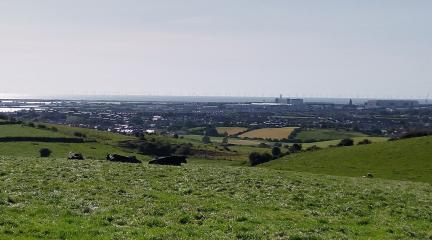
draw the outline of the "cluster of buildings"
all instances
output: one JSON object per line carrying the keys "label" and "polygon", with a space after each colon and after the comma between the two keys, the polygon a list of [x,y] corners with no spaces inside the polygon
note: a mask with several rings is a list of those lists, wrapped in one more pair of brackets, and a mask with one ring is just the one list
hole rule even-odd
{"label": "cluster of buildings", "polygon": [[279,104],[288,105],[296,106],[300,106],[304,104],[304,100],[299,98],[283,98],[283,97],[281,94],[278,99],[277,97],[275,100],[275,103]]}
{"label": "cluster of buildings", "polygon": [[419,101],[413,100],[368,100],[365,104],[365,108],[369,109],[374,108],[412,108],[420,105]]}

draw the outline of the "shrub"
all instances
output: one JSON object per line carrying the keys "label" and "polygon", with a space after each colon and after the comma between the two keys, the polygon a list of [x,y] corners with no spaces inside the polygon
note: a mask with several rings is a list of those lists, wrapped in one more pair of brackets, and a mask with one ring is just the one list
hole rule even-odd
{"label": "shrub", "polygon": [[337,146],[341,147],[346,146],[353,146],[354,144],[354,143],[353,139],[347,138],[346,139],[342,139],[338,144]]}
{"label": "shrub", "polygon": [[189,155],[191,152],[191,146],[187,144],[183,144],[183,145],[178,146],[176,150],[175,149],[175,154],[180,155]]}
{"label": "shrub", "polygon": [[289,151],[292,153],[297,153],[301,151],[302,149],[302,145],[297,143],[293,144],[289,149]]}
{"label": "shrub", "polygon": [[39,125],[38,123],[37,128],[44,129],[48,128],[45,126],[47,125],[40,124]]}
{"label": "shrub", "polygon": [[360,145],[365,145],[373,143],[372,142],[372,141],[368,139],[365,139],[361,141],[357,144]]}
{"label": "shrub", "polygon": [[315,145],[309,147],[305,150],[308,151],[316,151],[321,149],[321,148]]}
{"label": "shrub", "polygon": [[160,141],[154,142],[146,142],[139,146],[138,148],[141,153],[147,155],[166,156],[168,156],[172,154],[174,150],[170,144],[165,142]]}
{"label": "shrub", "polygon": [[256,165],[271,161],[274,158],[269,153],[265,153],[261,154],[256,152],[252,152],[249,156],[249,162],[251,166],[256,166]]}
{"label": "shrub", "polygon": [[209,136],[205,135],[204,137],[203,135],[202,141],[204,144],[208,144],[211,143],[211,140]]}
{"label": "shrub", "polygon": [[228,137],[224,137],[222,141],[222,145],[228,145],[229,143],[229,138]]}
{"label": "shrub", "polygon": [[266,148],[271,147],[267,144],[265,143],[261,143],[257,146],[260,148]]}
{"label": "shrub", "polygon": [[40,152],[40,157],[49,157],[51,155],[52,151],[50,149],[46,148],[41,148],[39,152]]}
{"label": "shrub", "polygon": [[432,135],[432,131],[426,131],[428,130],[423,131],[419,131],[418,130],[414,131],[411,131],[407,133],[404,134],[397,139],[405,139],[418,137],[422,137]]}
{"label": "shrub", "polygon": [[210,125],[206,127],[205,131],[205,135],[208,136],[217,137],[221,136],[218,132],[216,128],[213,126]]}
{"label": "shrub", "polygon": [[74,136],[82,138],[86,138],[86,135],[80,132],[74,132]]}

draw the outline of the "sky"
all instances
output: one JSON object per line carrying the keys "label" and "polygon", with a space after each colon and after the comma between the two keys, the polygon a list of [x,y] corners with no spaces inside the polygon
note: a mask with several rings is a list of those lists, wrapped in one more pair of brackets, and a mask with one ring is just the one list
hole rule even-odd
{"label": "sky", "polygon": [[425,98],[432,90],[432,1],[428,0],[206,0],[72,0],[0,0],[0,96],[18,95],[107,95],[111,94],[120,95],[251,96],[275,96],[281,94],[286,96],[303,97]]}

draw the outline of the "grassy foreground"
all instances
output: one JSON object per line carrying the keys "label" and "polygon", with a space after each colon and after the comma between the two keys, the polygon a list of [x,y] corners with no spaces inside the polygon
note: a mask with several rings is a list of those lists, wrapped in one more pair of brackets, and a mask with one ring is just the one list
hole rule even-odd
{"label": "grassy foreground", "polygon": [[62,159],[20,158],[0,157],[0,239],[235,239],[400,239],[404,238],[423,239],[432,237],[432,186],[428,184],[371,179],[336,177],[273,170],[261,168],[229,167],[189,164],[183,167],[151,166],[144,164],[128,164],[114,163],[100,160],[70,161]]}

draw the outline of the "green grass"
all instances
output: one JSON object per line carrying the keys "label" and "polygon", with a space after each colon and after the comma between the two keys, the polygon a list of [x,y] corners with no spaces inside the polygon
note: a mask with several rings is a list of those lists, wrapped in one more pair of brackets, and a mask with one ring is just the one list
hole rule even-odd
{"label": "green grass", "polygon": [[[338,140],[334,140],[324,141],[309,143],[302,143],[303,147],[305,148],[310,147],[314,145],[319,147],[322,148],[326,148],[331,146],[335,146],[341,141],[339,138]],[[354,140],[354,144],[358,144],[361,141],[365,139],[369,139],[373,143],[385,142],[389,140],[388,139],[387,137],[353,137],[352,139]]]}
{"label": "green grass", "polygon": [[[106,154],[113,153],[122,154],[126,155],[135,153],[116,147],[115,144],[121,140],[130,139],[130,137],[105,132],[101,132],[89,129],[73,128],[65,126],[55,126],[58,130],[57,132],[46,129],[41,129],[19,125],[0,125],[0,137],[74,137],[74,132],[78,131],[82,133],[88,134],[88,136],[101,142],[69,143],[45,142],[0,142],[0,155],[6,156],[35,157],[39,156],[39,150],[42,148],[49,148],[52,152],[52,157],[65,158],[69,152],[81,152],[86,158],[97,159],[105,159]],[[149,159],[145,156],[141,156],[141,159]],[[47,125],[51,127],[53,125]]]}
{"label": "green grass", "polygon": [[341,130],[327,129],[314,129],[312,130],[304,130],[299,132],[295,138],[299,140],[306,141],[313,139],[317,141],[323,141],[340,139],[358,137],[364,137],[368,136],[362,133]]}
{"label": "green grass", "polygon": [[48,130],[41,129],[30,127],[24,126],[17,124],[15,125],[0,125],[0,137],[71,137],[66,134],[60,132],[56,132]]}
{"label": "green grass", "polygon": [[99,142],[113,144],[122,141],[137,139],[135,138],[136,137],[119,134],[102,131],[100,131],[92,129],[82,128],[72,127],[64,125],[46,124],[49,127],[56,127],[58,130],[58,132],[69,136],[74,136],[74,132],[79,132],[85,134],[89,139],[93,139]]}
{"label": "green grass", "polygon": [[[9,142],[5,143],[0,143],[0,155],[7,156],[32,157],[39,157],[39,150],[42,148],[49,148],[52,152],[52,156],[60,158],[66,158],[69,152],[78,152],[83,154],[86,158],[93,159],[104,159],[107,154],[114,153],[126,155],[136,155],[135,153],[124,150],[111,145],[96,143],[51,143],[29,142]],[[141,156],[137,155],[140,159],[149,159],[145,156]]]}
{"label": "green grass", "polygon": [[[266,141],[260,140],[250,140],[235,138],[228,138],[228,143],[230,144],[244,146],[256,146],[263,142],[267,142]],[[188,140],[191,140],[197,142],[202,142],[203,135],[183,135],[184,138]],[[222,143],[222,141],[224,137],[210,137],[212,143],[216,143],[218,144]]]}
{"label": "green grass", "polygon": [[432,188],[429,184],[370,179],[335,177],[273,170],[261,168],[214,166],[203,164],[188,164],[182,167],[153,166],[145,164],[125,164],[94,160],[80,161],[70,161],[63,159],[17,158],[1,157],[0,162],[0,239],[410,239],[426,239],[432,237],[431,223],[432,205]]}
{"label": "green grass", "polygon": [[290,155],[278,160],[264,164],[262,166],[274,169],[298,171],[334,175],[359,177],[364,175],[369,172],[380,178],[427,182],[432,183],[432,137],[422,137],[390,142],[384,142],[360,146],[331,148],[325,149],[319,151],[295,154]]}
{"label": "green grass", "polygon": [[[103,159],[107,153],[133,154],[115,146],[120,141],[137,139],[132,137],[86,129],[57,126],[58,132],[12,125],[1,129],[0,136],[71,136],[77,130],[98,142],[74,143],[9,142],[0,144],[0,239],[343,239],[432,239],[431,221],[432,211],[432,160],[432,137],[343,148],[331,148],[311,153],[296,154],[258,167],[248,167],[247,156],[251,151],[270,152],[272,148],[260,148],[248,146],[230,146],[231,151],[222,150],[218,144],[201,144],[200,139],[180,139],[157,135],[148,137],[177,144],[191,142],[197,150],[211,150],[218,153],[230,153],[219,159],[192,157],[181,167],[159,166],[110,162]],[[66,154],[70,151],[82,152],[88,159],[83,161],[66,160]],[[50,158],[39,158],[39,148],[49,147],[53,152]],[[369,179],[328,175],[360,176],[372,171],[378,178]],[[385,180],[380,178],[422,181],[428,183]],[[142,160],[149,160],[148,156],[137,156]],[[325,175],[293,171],[308,171]]]}

